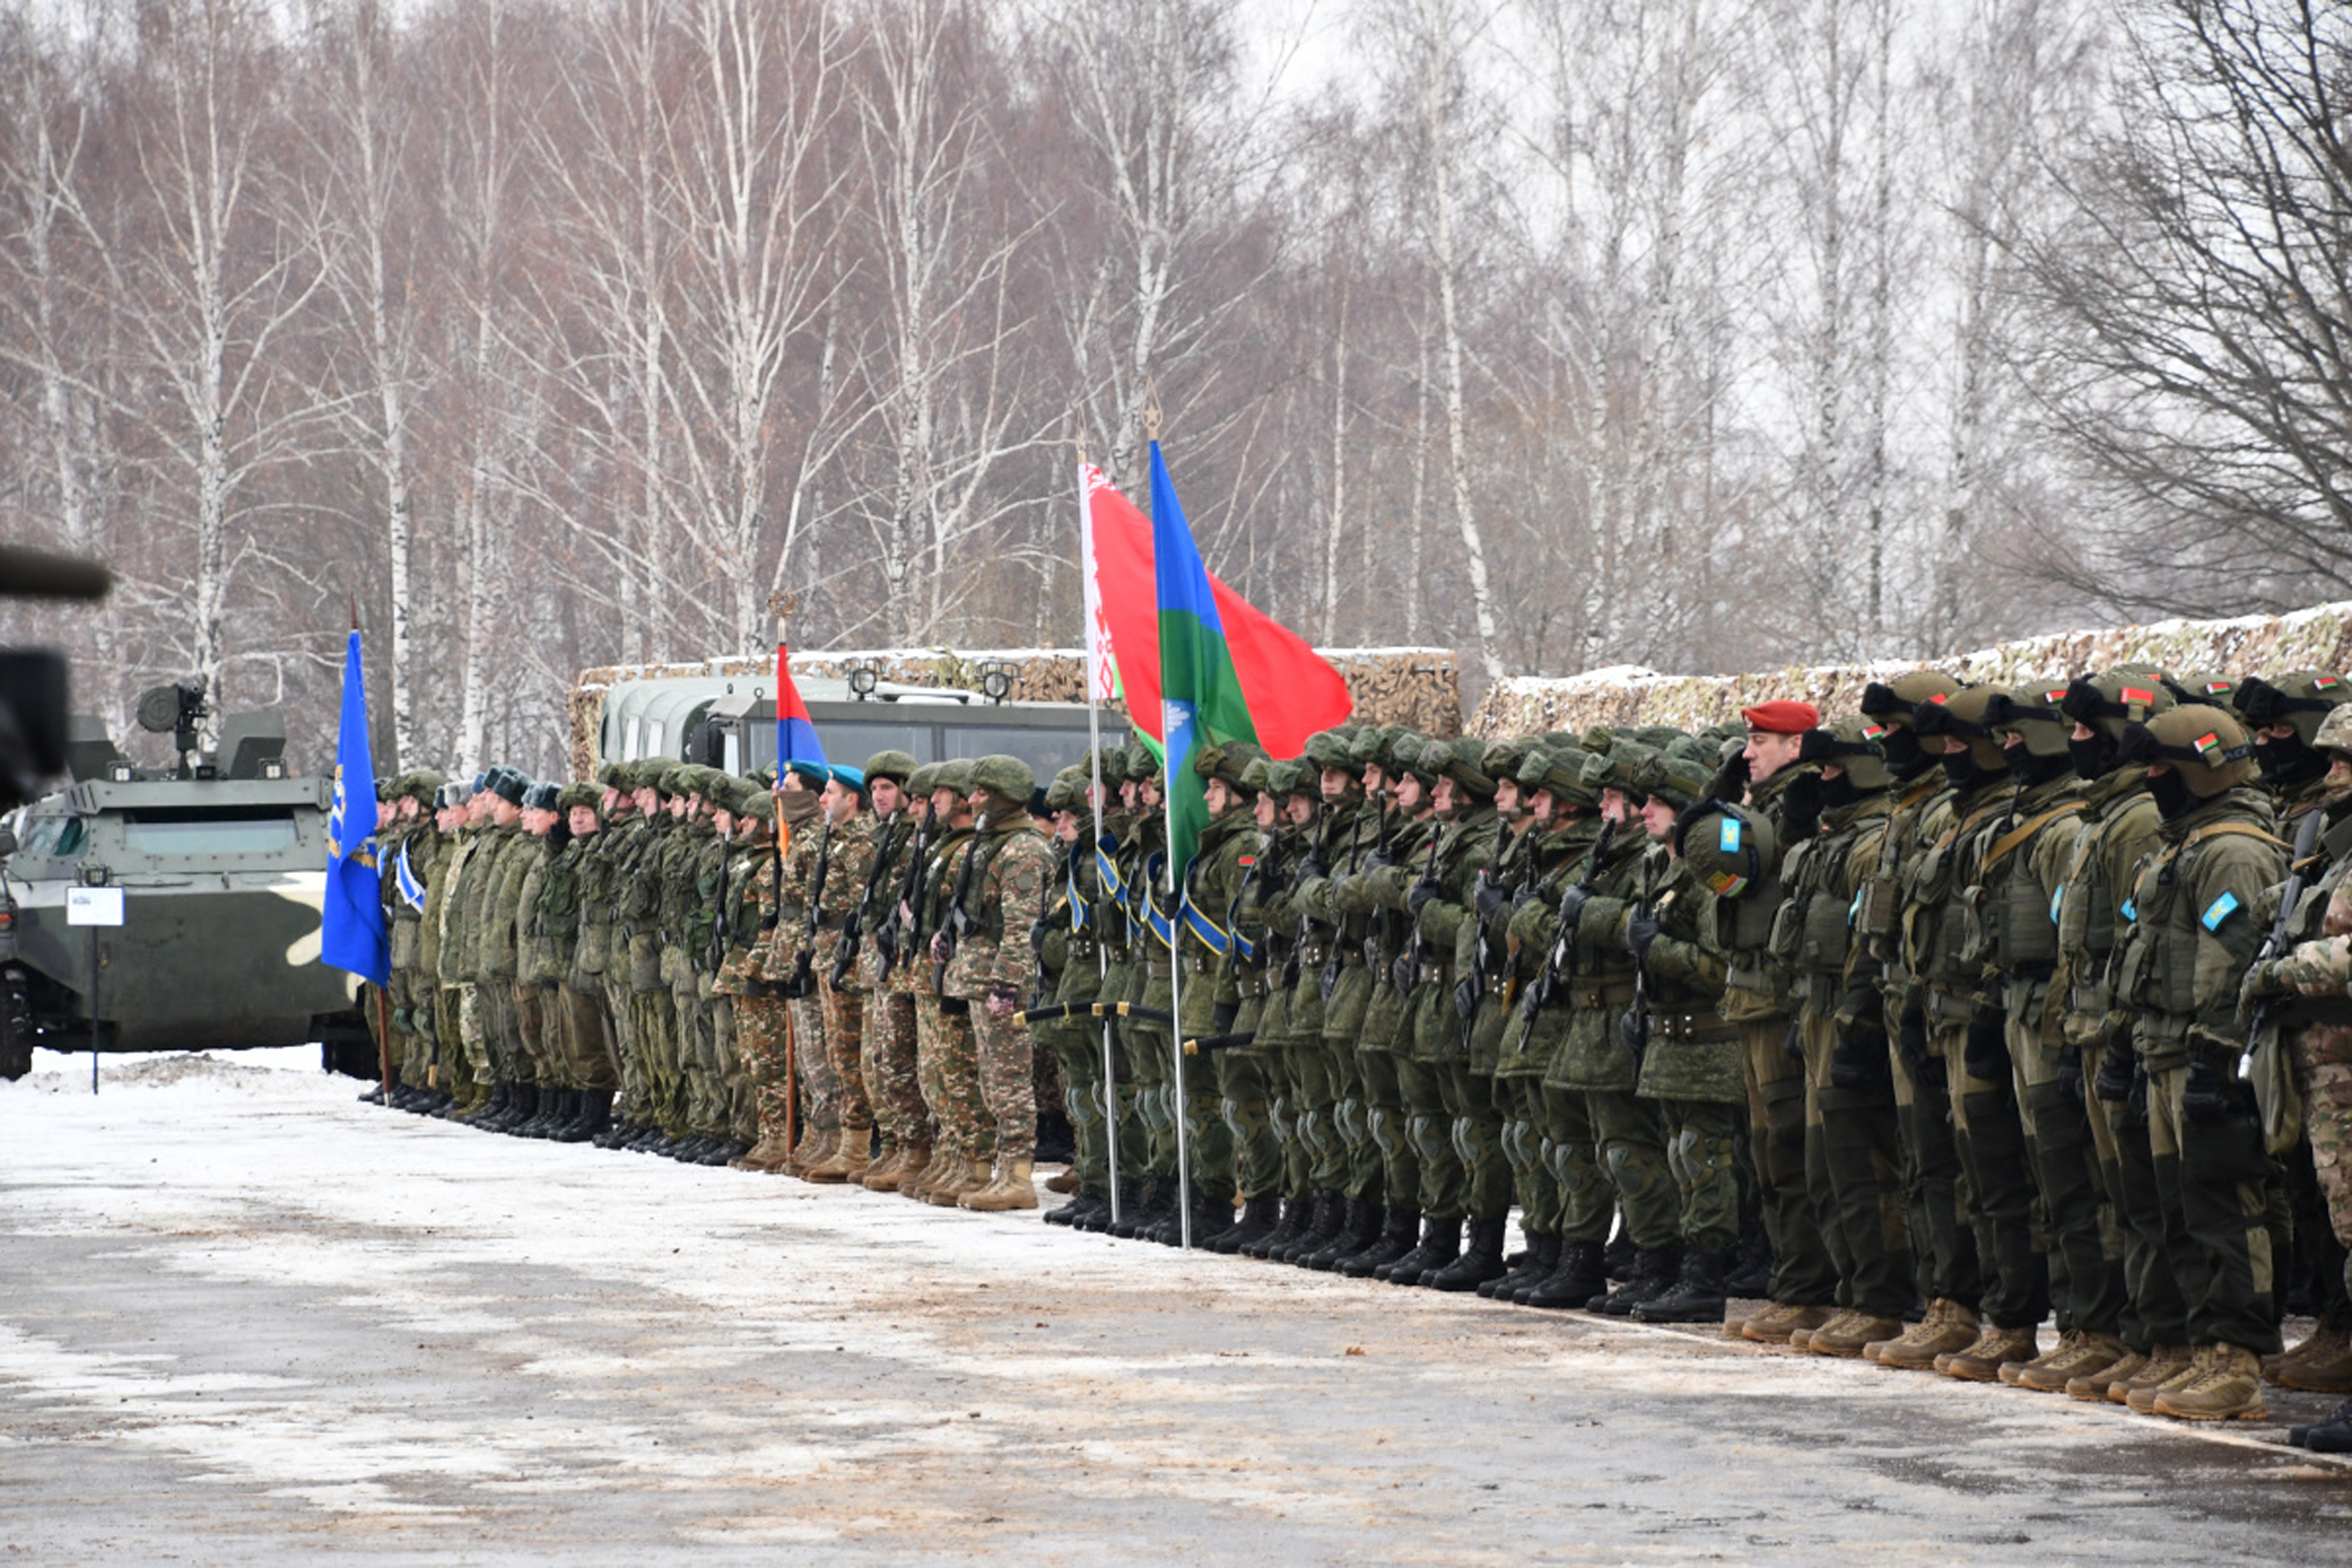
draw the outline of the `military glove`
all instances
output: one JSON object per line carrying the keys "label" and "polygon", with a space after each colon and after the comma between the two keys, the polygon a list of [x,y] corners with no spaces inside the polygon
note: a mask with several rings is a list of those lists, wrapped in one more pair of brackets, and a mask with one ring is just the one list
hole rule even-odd
{"label": "military glove", "polygon": [[1510,899],[1510,908],[1514,920],[1522,909],[1538,898],[1539,891],[1532,883],[1521,887]]}
{"label": "military glove", "polygon": [[1817,828],[1821,811],[1821,781],[1818,773],[1809,770],[1791,778],[1780,798],[1782,844],[1792,844],[1812,837]]}
{"label": "military glove", "polygon": [[1625,930],[1625,946],[1638,963],[1645,962],[1651,946],[1659,934],[1662,926],[1658,916],[1648,908],[1636,908],[1629,916]]}
{"label": "military glove", "polygon": [[2237,1022],[2242,1028],[2251,1026],[2255,1011],[2261,1003],[2287,994],[2287,987],[2283,984],[2275,959],[2256,962],[2248,970],[2242,984],[2236,1012]]}
{"label": "military glove", "polygon": [[2067,1097],[2079,1108],[2088,1109],[2080,1047],[2069,1045],[2062,1049],[2057,1063],[2057,1079]]}
{"label": "military glove", "polygon": [[1999,1082],[2007,1081],[2011,1061],[2002,1017],[1995,1016],[1972,1020],[1969,1026],[1964,1052],[1964,1068],[1973,1078]]}
{"label": "military glove", "polygon": [[1394,864],[1383,847],[1375,847],[1360,862],[1360,870],[1366,875],[1387,868]]}
{"label": "military glove", "polygon": [[1213,1032],[1222,1034],[1230,1032],[1238,1014],[1238,1003],[1222,1000],[1213,1005],[1211,1021]]}
{"label": "military glove", "polygon": [[1411,917],[1417,922],[1424,907],[1440,895],[1442,889],[1435,882],[1419,881],[1412,888],[1407,897],[1407,910]]}
{"label": "military glove", "polygon": [[1916,1078],[1926,1079],[1932,1058],[1928,1034],[1923,1015],[1913,1013],[1906,1016],[1900,1022],[1897,1038],[1898,1051],[1906,1067]]}
{"label": "military glove", "polygon": [[1864,1090],[1885,1082],[1892,1075],[1883,1037],[1865,1039],[1857,1037],[1840,1032],[1829,1062],[1829,1075],[1832,1086],[1849,1090]]}
{"label": "military glove", "polygon": [[1563,929],[1572,928],[1593,895],[1592,890],[1580,883],[1570,885],[1563,895],[1559,908],[1560,918]]}
{"label": "military glove", "polygon": [[2111,1039],[2108,1043],[2094,1083],[2094,1093],[2105,1103],[2120,1104],[2128,1099],[2132,1091],[2135,1058],[2128,1039],[2118,1041]]}
{"label": "military glove", "polygon": [[1503,887],[1490,877],[1482,875],[1478,880],[1475,899],[1475,906],[1481,921],[1491,920],[1502,908],[1508,896]]}
{"label": "military glove", "polygon": [[2182,1091],[2182,1113],[2190,1125],[2204,1127],[2219,1126],[2231,1119],[2233,1109],[2224,1091],[2224,1081],[2219,1070],[2210,1062],[2199,1061],[2190,1065]]}

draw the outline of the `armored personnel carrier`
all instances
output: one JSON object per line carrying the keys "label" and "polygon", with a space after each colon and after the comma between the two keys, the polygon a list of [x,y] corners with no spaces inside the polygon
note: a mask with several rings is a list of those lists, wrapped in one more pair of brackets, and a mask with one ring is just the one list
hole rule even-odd
{"label": "armored personnel carrier", "polygon": [[[288,769],[283,717],[274,710],[226,714],[213,751],[198,749],[206,709],[201,686],[176,684],[150,689],[138,706],[141,727],[173,736],[175,762],[159,770],[133,767],[94,718],[75,717],[67,734],[68,785],[18,810],[0,834],[0,1077],[22,1076],[36,1045],[66,1051],[186,1050],[322,1043],[331,1068],[372,1057],[349,977],[318,963],[332,780]],[[121,925],[69,924],[69,903],[106,903],[77,889],[120,889]]]}

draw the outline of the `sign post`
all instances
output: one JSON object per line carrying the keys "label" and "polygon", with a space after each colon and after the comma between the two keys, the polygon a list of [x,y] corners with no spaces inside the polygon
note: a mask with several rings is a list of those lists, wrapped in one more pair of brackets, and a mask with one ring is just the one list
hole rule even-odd
{"label": "sign post", "polygon": [[90,976],[89,996],[93,1096],[99,1092],[100,1011],[100,930],[110,927],[119,928],[124,924],[124,900],[122,888],[109,886],[77,886],[67,889],[67,924],[90,929]]}

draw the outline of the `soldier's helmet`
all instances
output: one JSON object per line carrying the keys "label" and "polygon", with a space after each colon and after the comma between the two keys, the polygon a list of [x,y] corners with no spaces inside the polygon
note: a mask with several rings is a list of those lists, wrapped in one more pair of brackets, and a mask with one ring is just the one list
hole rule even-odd
{"label": "soldier's helmet", "polygon": [[2352,703],[2338,704],[2323,719],[2311,743],[2314,749],[2352,759]]}
{"label": "soldier's helmet", "polygon": [[2179,773],[2193,795],[2206,800],[2252,779],[2257,772],[2250,737],[2238,720],[2221,708],[2200,702],[2185,703],[2126,728],[2119,751],[2124,761],[2153,764],[2161,762]]}
{"label": "soldier's helmet", "polygon": [[1585,787],[1596,797],[1605,789],[1616,789],[1639,804],[1636,788],[1643,768],[1661,754],[1622,732],[1612,736],[1606,751],[1592,752],[1584,762],[1581,777]]}
{"label": "soldier's helmet", "polygon": [[1956,735],[1964,740],[1979,769],[1998,773],[2008,770],[2008,760],[1993,736],[1993,728],[1988,716],[1993,699],[2005,694],[1991,687],[1977,687],[1963,689],[1940,700],[1932,697],[1917,704],[1913,710],[1913,727],[1924,740]]}
{"label": "soldier's helmet", "polygon": [[1587,761],[1594,755],[1575,743],[1538,746],[1522,764],[1517,776],[1522,786],[1531,791],[1547,790],[1560,801],[1589,809],[1598,806],[1598,792],[1583,784],[1583,773]]}
{"label": "soldier's helmet", "polygon": [[915,759],[907,752],[887,748],[866,758],[863,770],[864,778],[869,782],[877,778],[887,778],[905,788],[917,768]]}
{"label": "soldier's helmet", "polygon": [[1336,729],[1318,732],[1308,739],[1305,748],[1305,759],[1318,770],[1336,769],[1360,778],[1363,766],[1355,758],[1349,732]]}
{"label": "soldier's helmet", "polygon": [[1034,772],[1024,760],[1007,754],[990,754],[970,764],[972,789],[984,789],[1008,802],[1026,804],[1035,788]]}
{"label": "soldier's helmet", "polygon": [[1465,735],[1451,741],[1428,741],[1420,748],[1419,765],[1433,776],[1451,778],[1460,790],[1479,800],[1491,800],[1495,791],[1495,781],[1485,766],[1486,745],[1475,737]]}
{"label": "soldier's helmet", "polygon": [[755,787],[748,793],[737,815],[755,820],[764,825],[772,826],[775,816],[775,803],[772,795],[764,789]]}
{"label": "soldier's helmet", "polygon": [[2235,709],[2251,728],[2258,730],[2282,723],[2292,724],[2305,746],[2314,745],[2318,730],[2326,716],[2352,697],[2352,688],[2339,675],[2319,670],[2300,670],[2270,679],[2253,677],[2241,682],[2231,697]]}
{"label": "soldier's helmet", "polygon": [[1050,813],[1081,810],[1091,778],[1087,772],[1076,766],[1069,766],[1059,770],[1045,794],[1045,805]]}
{"label": "soldier's helmet", "polygon": [[1676,826],[1675,847],[1701,881],[1718,898],[1735,899],[1747,894],[1764,882],[1777,863],[1777,841],[1767,816],[1715,800],[1696,810],[1686,812]]}
{"label": "soldier's helmet", "polygon": [[2112,671],[2075,677],[2058,705],[2063,717],[2103,733],[2109,741],[2119,742],[2126,728],[2178,705],[2173,692],[2151,669],[2126,668]]}
{"label": "soldier's helmet", "polygon": [[1840,717],[1805,732],[1800,746],[1799,763],[1837,766],[1843,771],[1857,791],[1866,794],[1889,788],[1893,780],[1885,766],[1883,744],[1887,727],[1864,715]]}
{"label": "soldier's helmet", "polygon": [[926,763],[918,766],[908,776],[906,786],[908,795],[919,797],[928,797],[937,786],[938,763]]}
{"label": "soldier's helmet", "polygon": [[2225,675],[2208,673],[2192,673],[2176,678],[2159,675],[2159,679],[2171,691],[2178,704],[2207,704],[2229,710],[2240,683],[2233,678]]}
{"label": "soldier's helmet", "polygon": [[1192,761],[1192,771],[1202,779],[1221,779],[1231,787],[1246,795],[1254,795],[1258,787],[1247,777],[1252,764],[1263,764],[1268,760],[1263,749],[1249,742],[1237,741],[1212,744],[1196,749]]}
{"label": "soldier's helmet", "polygon": [[1963,689],[1961,682],[1939,671],[1921,670],[1906,673],[1890,682],[1868,682],[1859,705],[1862,714],[1888,725],[1910,725],[1919,704],[1948,700]]}
{"label": "soldier's helmet", "polygon": [[602,787],[597,784],[575,782],[563,786],[558,795],[554,808],[566,814],[578,806],[596,807],[602,800]]}
{"label": "soldier's helmet", "polygon": [[1510,737],[1487,743],[1483,768],[1496,783],[1506,779],[1517,781],[1518,773],[1537,743],[1532,737]]}
{"label": "soldier's helmet", "polygon": [[1633,793],[1643,801],[1654,797],[1666,802],[1678,812],[1690,810],[1705,799],[1713,777],[1712,770],[1694,759],[1669,752],[1657,753],[1643,762],[1636,774]]}
{"label": "soldier's helmet", "polygon": [[961,796],[970,797],[976,786],[974,763],[965,759],[956,759],[939,763],[932,781],[933,790],[947,789]]}
{"label": "soldier's helmet", "polygon": [[1992,729],[2014,731],[2021,736],[2028,752],[2036,758],[2054,758],[2069,756],[2071,727],[2061,708],[2069,689],[2065,686],[2019,686],[1996,692],[1987,704],[1986,717]]}

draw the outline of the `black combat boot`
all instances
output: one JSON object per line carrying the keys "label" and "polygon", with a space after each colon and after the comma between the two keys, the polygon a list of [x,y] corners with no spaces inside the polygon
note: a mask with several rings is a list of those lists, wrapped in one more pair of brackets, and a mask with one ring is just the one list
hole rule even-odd
{"label": "black combat boot", "polygon": [[1373,1277],[1394,1284],[1418,1286],[1423,1274],[1449,1263],[1460,1254],[1461,1221],[1424,1216],[1421,1239],[1412,1250],[1391,1263],[1376,1268]]}
{"label": "black combat boot", "polygon": [[1633,1279],[1638,1264],[1639,1253],[1620,1219],[1620,1224],[1604,1248],[1604,1266],[1609,1279],[1622,1281]]}
{"label": "black combat boot", "polygon": [[1139,1195],[1123,1202],[1119,1219],[1108,1226],[1108,1234],[1122,1239],[1132,1239],[1164,1217],[1173,1201],[1174,1184],[1171,1178],[1154,1174],[1144,1177]]}
{"label": "black combat boot", "polygon": [[1041,1216],[1045,1224],[1075,1228],[1080,1219],[1087,1216],[1097,1205],[1107,1211],[1108,1201],[1099,1194],[1082,1186],[1072,1196],[1068,1202],[1045,1210]]}
{"label": "black combat boot", "polygon": [[1513,1300],[1517,1291],[1531,1289],[1557,1266],[1561,1243],[1557,1235],[1532,1234],[1528,1237],[1528,1247],[1517,1265],[1502,1277],[1482,1283],[1478,1288],[1478,1294],[1490,1300]]}
{"label": "black combat boot", "polygon": [[511,1135],[538,1114],[541,1092],[535,1083],[519,1082],[514,1085],[507,1112],[494,1127],[493,1131]]}
{"label": "black combat boot", "polygon": [[[1190,1224],[1192,1248],[1205,1250],[1207,1240],[1233,1224],[1234,1210],[1229,1197],[1204,1194],[1196,1189],[1192,1194]],[[1164,1245],[1176,1247],[1185,1245],[1180,1219],[1172,1217],[1167,1224]]]}
{"label": "black combat boot", "polygon": [[1725,1282],[1727,1296],[1743,1300],[1768,1299],[1774,1258],[1768,1232],[1760,1223],[1752,1223],[1743,1229],[1734,1258],[1732,1268]]}
{"label": "black combat boot", "polygon": [[1520,1304],[1548,1310],[1584,1307],[1595,1295],[1607,1289],[1607,1280],[1601,1246],[1591,1243],[1563,1243],[1559,1262],[1551,1275],[1517,1297]]}
{"label": "black combat boot", "polygon": [[1276,1224],[1269,1233],[1255,1241],[1246,1243],[1238,1249],[1240,1255],[1255,1258],[1265,1258],[1291,1245],[1307,1226],[1312,1207],[1311,1197],[1285,1196],[1280,1201],[1280,1212]]}
{"label": "black combat boot", "polygon": [[513,1086],[506,1081],[500,1080],[494,1083],[491,1095],[476,1112],[465,1119],[466,1124],[478,1130],[494,1131],[499,1120],[512,1108]]}
{"label": "black combat boot", "polygon": [[355,1098],[358,1103],[375,1105],[386,1104],[386,1091],[388,1087],[396,1087],[398,1079],[395,1074],[387,1083],[381,1080]]}
{"label": "black combat boot", "polygon": [[554,1141],[569,1143],[590,1142],[600,1136],[609,1124],[613,1096],[612,1090],[580,1090],[578,1113],[571,1122],[552,1135]]}
{"label": "black combat boot", "polygon": [[1727,1302],[1726,1280],[1734,1258],[1728,1249],[1691,1247],[1685,1250],[1678,1277],[1673,1287],[1663,1293],[1633,1305],[1630,1314],[1635,1321],[1652,1323],[1695,1322],[1723,1322]]}
{"label": "black combat boot", "polygon": [[540,1096],[541,1102],[537,1115],[516,1131],[518,1136],[542,1141],[570,1121],[574,1113],[572,1090],[562,1089],[541,1089]]}
{"label": "black combat boot", "polygon": [[1337,1233],[1345,1216],[1345,1200],[1339,1192],[1331,1190],[1317,1191],[1307,1226],[1290,1245],[1280,1252],[1268,1255],[1277,1261],[1296,1265],[1328,1244]]}
{"label": "black combat boot", "polygon": [[1237,1219],[1227,1229],[1210,1238],[1206,1245],[1209,1250],[1223,1255],[1234,1255],[1252,1242],[1271,1235],[1278,1223],[1280,1201],[1274,1194],[1246,1198]]}
{"label": "black combat boot", "polygon": [[1473,1219],[1468,1222],[1468,1245],[1454,1261],[1423,1276],[1424,1286],[1446,1292],[1471,1292],[1490,1280],[1502,1279],[1507,1272],[1505,1252],[1506,1222],[1502,1219],[1484,1220]]}
{"label": "black combat boot", "polygon": [[[1099,1206],[1074,1215],[1071,1223],[1073,1230],[1094,1234],[1108,1232],[1111,1223],[1110,1194],[1107,1192],[1099,1195]],[[1134,1183],[1119,1184],[1118,1195],[1122,1215],[1129,1213],[1139,1200],[1139,1191]]]}
{"label": "black combat boot", "polygon": [[1355,1198],[1347,1199],[1342,1208],[1340,1225],[1333,1237],[1321,1247],[1299,1259],[1301,1266],[1318,1271],[1332,1271],[1342,1259],[1368,1247],[1379,1235],[1383,1214],[1381,1205]]}
{"label": "black combat boot", "polygon": [[710,1140],[710,1147],[697,1159],[695,1163],[707,1167],[724,1167],[748,1152],[750,1145],[739,1142],[730,1135],[713,1135]]}
{"label": "black combat boot", "polygon": [[1413,1249],[1420,1235],[1423,1216],[1416,1208],[1391,1207],[1386,1210],[1383,1228],[1370,1245],[1340,1261],[1335,1271],[1350,1279],[1372,1279],[1380,1268],[1391,1264]]}
{"label": "black combat boot", "polygon": [[1682,1248],[1678,1246],[1638,1253],[1632,1278],[1604,1294],[1598,1294],[1587,1303],[1589,1311],[1614,1317],[1628,1317],[1637,1304],[1663,1296],[1673,1289],[1680,1274]]}

